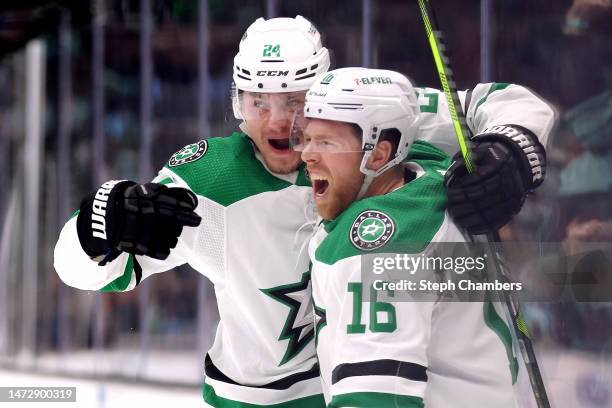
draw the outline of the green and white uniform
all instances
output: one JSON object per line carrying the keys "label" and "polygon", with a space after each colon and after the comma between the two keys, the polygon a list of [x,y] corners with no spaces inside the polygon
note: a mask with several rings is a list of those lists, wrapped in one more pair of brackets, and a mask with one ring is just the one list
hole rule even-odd
{"label": "green and white uniform", "polygon": [[[465,242],[465,238],[445,213],[446,193],[443,183],[444,172],[450,164],[449,158],[440,150],[424,142],[415,142],[405,165],[416,173],[416,178],[393,192],[356,201],[335,220],[321,223],[309,246],[309,255],[313,261],[312,270],[313,299],[316,311],[317,350],[326,402],[332,407],[458,407],[514,407],[513,376],[516,372],[516,361],[508,345],[509,330],[491,303],[381,301],[362,281],[362,258],[375,248],[376,256],[394,255],[393,246],[412,243],[422,247],[414,250],[417,256],[432,254],[437,242]],[[419,270],[416,274],[431,279],[434,272]],[[364,301],[365,291],[371,291],[370,300]]]}
{"label": "green and white uniform", "polygon": [[82,289],[131,290],[141,279],[186,263],[206,276],[214,283],[220,318],[216,339],[206,359],[205,399],[211,406],[232,406],[232,400],[259,405],[286,403],[283,407],[322,407],[318,368],[312,341],[314,335],[306,242],[313,228],[300,228],[314,217],[314,207],[310,205],[311,189],[303,168],[287,176],[276,175],[267,170],[247,135],[236,133],[226,138],[214,138],[191,145],[176,153],[153,181],[189,189],[197,194],[199,202],[195,212],[203,218],[198,228],[184,228],[177,245],[166,260],[160,261],[147,257],[124,254],[104,267],[98,266],[80,248],[76,227],[76,217],[70,220],[63,229],[55,252],[56,268],[64,282]]}
{"label": "green and white uniform", "polygon": [[[213,138],[189,145],[173,156],[154,181],[190,189],[198,195],[199,203],[196,212],[203,218],[198,228],[184,228],[177,246],[165,261],[125,254],[103,267],[88,258],[80,246],[76,229],[76,217],[68,221],[62,231],[55,249],[55,267],[61,279],[69,285],[80,289],[122,291],[133,289],[142,279],[186,263],[209,278],[214,283],[220,318],[216,338],[208,357],[205,400],[215,407],[233,406],[232,400],[263,406],[284,403],[283,407],[323,406],[315,351],[307,251],[307,243],[316,223],[311,189],[303,168],[289,175],[277,175],[267,169],[249,139],[242,133],[225,138]],[[546,137],[552,125],[552,110],[525,88],[514,85],[480,84],[473,91],[467,121],[475,132],[490,125],[512,123],[524,126],[540,137]],[[420,89],[421,110],[426,117],[416,138],[436,143],[448,152],[456,152],[458,148],[443,93],[430,89]]]}

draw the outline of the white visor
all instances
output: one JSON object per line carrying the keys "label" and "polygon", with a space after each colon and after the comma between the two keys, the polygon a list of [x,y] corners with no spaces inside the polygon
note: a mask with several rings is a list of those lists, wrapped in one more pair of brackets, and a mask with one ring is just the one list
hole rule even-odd
{"label": "white visor", "polygon": [[305,95],[305,91],[301,91],[281,93],[266,93],[244,92],[235,90],[232,96],[234,110],[237,117],[247,122],[252,121],[286,121],[290,123],[296,113],[303,111]]}

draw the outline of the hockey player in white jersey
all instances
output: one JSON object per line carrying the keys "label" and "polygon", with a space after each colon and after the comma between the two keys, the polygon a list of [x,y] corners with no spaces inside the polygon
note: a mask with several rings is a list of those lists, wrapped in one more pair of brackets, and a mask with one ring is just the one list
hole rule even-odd
{"label": "hockey player in white jersey", "polygon": [[[311,186],[299,154],[289,148],[289,130],[294,113],[302,108],[306,90],[312,85],[316,76],[329,68],[329,53],[322,45],[318,31],[310,22],[299,16],[295,18],[259,19],[249,27],[242,39],[233,65],[233,103],[235,116],[242,121],[241,130],[228,137],[215,137],[193,143],[174,154],[152,182],[141,185],[130,181],[108,182],[83,201],[79,213],[67,222],[60,235],[54,254],[55,267],[61,279],[73,287],[89,290],[124,291],[133,289],[145,278],[186,263],[213,281],[221,320],[214,343],[206,358],[205,402],[213,407],[255,406],[314,407],[323,405],[314,346],[314,331],[310,299],[310,276],[306,245],[315,216],[311,198]],[[466,223],[477,227],[484,222],[505,223],[519,208],[530,184],[518,160],[507,160],[522,155],[513,151],[505,155],[483,155],[485,161],[504,163],[479,179],[473,175],[464,186],[461,161],[457,161],[456,202]],[[535,114],[548,112],[548,107],[523,87],[488,84],[476,87],[472,94],[475,120],[490,123],[486,118],[515,103],[528,107]],[[457,150],[438,90],[423,89],[420,97],[422,108],[431,113],[434,126],[420,135],[452,152]],[[513,193],[515,208],[495,201],[483,208],[481,200],[469,201],[474,194],[460,194],[486,185],[499,176],[514,182],[506,191]],[[502,146],[513,142],[508,140],[494,142]],[[532,126],[530,122],[513,121],[527,127]]]}
{"label": "hockey player in white jersey", "polygon": [[307,20],[299,16],[295,18],[258,19],[245,32],[234,60],[234,78],[233,103],[235,116],[242,121],[241,130],[228,137],[211,138],[191,144],[173,155],[152,183],[141,185],[131,182],[108,182],[84,202],[78,216],[71,219],[62,230],[55,252],[55,267],[63,282],[80,289],[120,291],[131,290],[147,277],[186,263],[209,278],[214,285],[220,318],[215,340],[205,359],[204,401],[215,408],[244,406],[324,407],[313,341],[313,317],[310,305],[310,283],[305,242],[312,229],[306,228],[314,217],[314,206],[309,207],[310,185],[298,153],[289,148],[289,131],[293,114],[302,107],[306,91],[316,76],[329,68],[329,52],[322,46],[319,31]]}
{"label": "hockey player in white jersey", "polygon": [[[314,198],[319,215],[324,219],[310,243],[311,274],[316,322],[316,344],[327,407],[458,407],[514,407],[513,383],[516,379],[518,366],[511,347],[509,330],[491,302],[388,302],[377,299],[377,291],[362,282],[363,257],[374,252],[394,258],[397,245],[411,244],[415,256],[431,254],[439,242],[465,242],[463,235],[448,215],[444,175],[452,161],[444,152],[428,143],[414,140],[417,135],[444,123],[418,104],[415,90],[408,79],[397,72],[362,68],[345,68],[328,72],[307,93],[303,117],[297,116],[292,129],[292,145],[301,152],[312,180]],[[467,123],[481,138],[497,123],[522,123],[503,127],[515,130],[515,137],[525,132],[526,120],[535,132],[545,134],[550,130],[550,118],[515,106],[513,111],[477,118],[478,104],[467,108]],[[435,279],[428,271],[418,270],[416,274]],[[525,169],[532,168],[525,159]]]}

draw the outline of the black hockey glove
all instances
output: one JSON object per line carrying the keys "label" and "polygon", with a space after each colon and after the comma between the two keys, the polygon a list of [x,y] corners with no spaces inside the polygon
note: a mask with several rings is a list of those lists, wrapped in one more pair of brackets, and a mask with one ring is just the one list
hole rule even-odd
{"label": "black hockey glove", "polygon": [[445,183],[448,188],[448,209],[451,216],[458,226],[465,229],[471,236],[495,231],[510,221],[513,216],[519,212],[528,193],[541,184],[545,175],[546,155],[543,147],[531,132],[519,126],[513,125],[504,125],[489,128],[472,138],[472,157],[476,170],[469,174],[460,151],[453,158],[453,162],[446,174]]}
{"label": "black hockey glove", "polygon": [[114,259],[123,251],[138,255],[144,255],[158,259],[167,259],[171,249],[175,247],[184,226],[196,227],[200,224],[201,219],[194,211],[198,202],[194,193],[184,188],[172,188],[156,183],[140,185],[130,181],[110,181],[103,184],[97,191],[82,201],[77,221],[77,228],[81,246],[87,254],[102,265]]}

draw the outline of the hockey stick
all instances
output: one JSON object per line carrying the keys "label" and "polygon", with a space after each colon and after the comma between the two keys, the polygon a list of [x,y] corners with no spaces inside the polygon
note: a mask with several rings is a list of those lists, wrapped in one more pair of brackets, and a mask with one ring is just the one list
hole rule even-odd
{"label": "hockey stick", "polygon": [[[449,60],[445,53],[446,49],[443,42],[443,38],[433,11],[431,0],[418,0],[419,6],[430,46],[432,51],[442,86],[446,97],[454,127],[468,172],[473,172],[474,167],[472,162],[469,136],[470,132],[467,126],[464,113],[461,107]],[[550,404],[548,399],[527,326],[520,310],[518,299],[509,291],[503,291],[504,300],[514,331],[514,336],[518,342],[537,404],[539,408],[550,408]],[[502,258],[497,243],[501,242],[497,230],[487,234],[489,250],[495,258],[492,263],[497,276],[510,281],[509,275],[503,269]]]}
{"label": "hockey stick", "polygon": [[467,126],[460,104],[449,60],[445,54],[446,48],[442,41],[442,34],[438,27],[430,1],[418,0],[419,6],[425,27],[428,40],[431,47],[439,77],[447,100],[449,109],[462,154],[466,164],[467,169],[471,173],[474,168],[471,159],[470,138],[469,140],[470,132]]}

